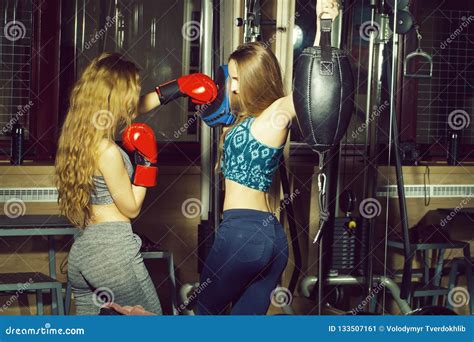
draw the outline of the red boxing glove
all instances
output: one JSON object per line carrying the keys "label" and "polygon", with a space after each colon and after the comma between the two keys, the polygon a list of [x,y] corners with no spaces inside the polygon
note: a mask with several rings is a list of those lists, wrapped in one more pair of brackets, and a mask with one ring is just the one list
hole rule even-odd
{"label": "red boxing glove", "polygon": [[153,130],[148,125],[141,123],[137,123],[131,125],[125,129],[122,136],[123,146],[130,152],[134,152],[135,162],[135,171],[133,183],[138,186],[151,187],[157,185],[157,179],[158,169],[156,165],[158,153],[156,141]]}
{"label": "red boxing glove", "polygon": [[183,76],[175,80],[173,80],[156,87],[156,91],[160,99],[160,104],[166,104],[179,97],[188,96],[192,98],[192,102],[199,104],[206,104],[212,102],[216,99],[218,91],[216,84],[211,78],[204,74],[200,73],[196,73],[184,76]]}

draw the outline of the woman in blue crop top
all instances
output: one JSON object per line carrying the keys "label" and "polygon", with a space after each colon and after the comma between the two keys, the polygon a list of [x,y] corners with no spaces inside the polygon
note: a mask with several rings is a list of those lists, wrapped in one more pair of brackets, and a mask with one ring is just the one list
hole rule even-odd
{"label": "woman in blue crop top", "polygon": [[[279,305],[278,298],[283,290],[277,286],[288,259],[288,246],[284,228],[270,210],[266,199],[266,195],[279,162],[292,120],[296,115],[291,94],[285,97],[280,68],[277,59],[268,47],[260,43],[247,43],[237,48],[229,57],[228,66],[230,85],[230,101],[233,112],[239,113],[236,122],[230,127],[225,128],[221,138],[219,165],[225,180],[225,193],[223,219],[217,230],[212,248],[206,260],[200,277],[201,287],[205,284],[205,290],[201,291],[197,300],[197,313],[203,315],[217,315],[226,313],[230,306],[232,315],[265,315],[271,303]],[[335,19],[338,13],[338,6],[336,0],[328,0],[324,11],[319,0],[318,14],[325,12]],[[318,29],[316,40],[319,44],[320,33]]]}
{"label": "woman in blue crop top", "polygon": [[215,315],[224,314],[231,303],[231,315],[261,315],[266,313],[270,305],[272,294],[288,261],[288,242],[283,227],[271,211],[267,203],[266,196],[279,163],[289,126],[284,121],[285,117],[276,117],[275,105],[284,97],[283,84],[279,64],[274,54],[261,43],[249,43],[241,46],[231,54],[228,64],[231,91],[230,98],[233,111],[238,111],[239,117],[232,127],[224,128],[220,144],[220,168],[225,179],[225,193],[223,219],[216,232],[215,241],[205,262],[201,276],[201,284],[206,283],[206,290],[201,292],[198,298],[197,313],[203,315]]}

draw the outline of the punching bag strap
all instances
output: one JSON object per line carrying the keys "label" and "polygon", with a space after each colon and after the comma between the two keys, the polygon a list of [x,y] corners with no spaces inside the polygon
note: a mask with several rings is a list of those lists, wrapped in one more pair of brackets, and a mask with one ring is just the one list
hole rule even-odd
{"label": "punching bag strap", "polygon": [[323,230],[327,221],[329,220],[329,214],[328,207],[326,189],[327,191],[327,182],[326,175],[323,171],[324,160],[325,158],[325,153],[319,153],[319,163],[320,173],[318,174],[319,202],[318,200],[319,212],[319,229],[313,242],[314,243],[319,243],[322,236]]}
{"label": "punching bag strap", "polygon": [[320,42],[321,52],[320,71],[320,75],[329,76],[333,75],[334,68],[332,56],[331,38],[332,20],[330,19],[321,19],[321,35]]}
{"label": "punching bag strap", "polygon": [[[321,27],[321,31],[320,46],[321,50],[320,71],[320,76],[332,76],[334,73],[334,67],[332,55],[331,39],[332,21],[331,19],[320,19]],[[327,186],[326,176],[323,170],[326,152],[320,153],[318,151],[319,157],[319,166],[320,172],[318,175],[319,199],[319,229],[313,242],[319,244],[326,223],[329,219],[329,215],[326,192]]]}

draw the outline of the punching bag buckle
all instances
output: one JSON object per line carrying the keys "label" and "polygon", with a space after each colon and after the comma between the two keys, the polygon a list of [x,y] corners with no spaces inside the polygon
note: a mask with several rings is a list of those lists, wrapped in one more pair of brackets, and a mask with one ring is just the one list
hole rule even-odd
{"label": "punching bag buckle", "polygon": [[334,72],[334,64],[332,58],[331,35],[332,23],[332,19],[321,19],[321,37],[320,42],[321,52],[320,71],[320,75],[325,76],[332,76]]}

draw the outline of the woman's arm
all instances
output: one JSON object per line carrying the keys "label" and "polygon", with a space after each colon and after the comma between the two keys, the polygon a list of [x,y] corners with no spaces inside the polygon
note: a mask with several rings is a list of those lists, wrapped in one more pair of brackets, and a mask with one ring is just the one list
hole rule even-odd
{"label": "woman's arm", "polygon": [[162,104],[166,104],[171,101],[183,96],[187,96],[191,97],[192,101],[197,104],[208,104],[216,99],[218,90],[216,85],[212,79],[206,75],[201,73],[196,73],[188,75],[182,76],[174,80],[162,84],[155,88],[155,92],[151,92],[139,98],[138,113],[141,114],[149,112]]}
{"label": "woman's arm", "polygon": [[[293,93],[292,93],[275,101],[276,106],[271,110],[271,115],[274,122],[278,122],[287,127],[289,127],[291,121],[295,118],[296,114],[294,105],[293,100]],[[320,41],[320,18],[336,18],[339,13],[339,0],[318,0],[316,8],[317,16],[317,29],[316,38],[314,42],[314,46],[318,46]]]}
{"label": "woman's arm", "polygon": [[107,186],[115,204],[122,214],[132,219],[138,216],[145,197],[147,188],[133,185],[131,183],[123,161],[122,155],[118,148],[114,143],[108,142],[102,153],[100,154],[98,163],[99,169],[103,176]]}
{"label": "woman's arm", "polygon": [[296,115],[293,103],[292,93],[289,95],[278,99],[262,112],[258,118],[252,125],[251,129],[253,136],[266,145],[274,147],[279,147],[285,143],[291,122]]}
{"label": "woman's arm", "polygon": [[156,108],[161,104],[160,101],[159,97],[156,91],[155,91],[148,93],[140,97],[138,105],[138,114],[143,114],[148,112]]}
{"label": "woman's arm", "polygon": [[275,110],[271,112],[274,117],[274,121],[281,122],[283,126],[289,127],[291,122],[295,117],[296,113],[293,101],[293,91],[290,94],[281,98],[276,101],[277,106]]}

